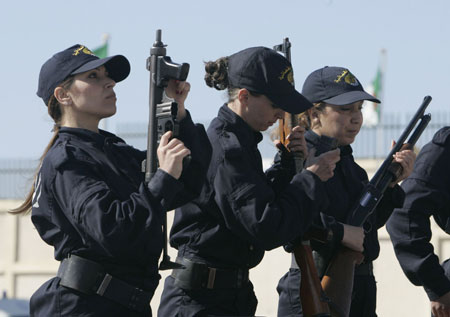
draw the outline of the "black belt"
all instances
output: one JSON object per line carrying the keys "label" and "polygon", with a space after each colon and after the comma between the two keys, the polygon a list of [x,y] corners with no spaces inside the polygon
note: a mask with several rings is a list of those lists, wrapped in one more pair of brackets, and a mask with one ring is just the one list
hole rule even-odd
{"label": "black belt", "polygon": [[229,269],[209,267],[208,265],[202,263],[194,262],[192,260],[185,258],[177,258],[176,262],[182,264],[183,268],[173,270],[171,275],[175,280],[175,285],[183,289],[189,290],[200,289],[230,289],[241,288],[249,282],[249,269]]}
{"label": "black belt", "polygon": [[61,262],[57,275],[61,280],[59,285],[79,291],[85,294],[92,295],[97,294],[125,306],[130,309],[141,312],[149,308],[150,301],[153,294],[144,291],[123,281],[112,276],[106,272],[100,264],[75,255],[71,255]]}

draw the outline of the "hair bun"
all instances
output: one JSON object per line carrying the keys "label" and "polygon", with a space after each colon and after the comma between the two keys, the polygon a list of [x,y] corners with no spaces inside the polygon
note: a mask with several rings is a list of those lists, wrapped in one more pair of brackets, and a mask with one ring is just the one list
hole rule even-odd
{"label": "hair bun", "polygon": [[228,57],[222,57],[215,61],[205,62],[205,71],[206,71],[204,79],[207,86],[212,87],[218,90],[223,90],[229,87],[228,80],[228,75],[227,71],[228,63]]}

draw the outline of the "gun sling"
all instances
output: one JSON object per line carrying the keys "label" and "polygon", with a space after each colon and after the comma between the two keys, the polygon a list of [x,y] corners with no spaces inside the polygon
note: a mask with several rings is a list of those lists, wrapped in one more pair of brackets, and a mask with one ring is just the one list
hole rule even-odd
{"label": "gun sling", "polygon": [[153,294],[146,292],[119,279],[112,276],[106,272],[101,265],[93,261],[75,255],[71,255],[61,262],[57,275],[61,280],[59,285],[90,295],[98,295],[125,306],[131,309],[139,312],[143,311],[149,307],[150,300]]}
{"label": "gun sling", "polygon": [[175,285],[183,289],[189,290],[200,289],[231,289],[240,288],[246,285],[249,281],[249,269],[229,269],[209,267],[208,265],[202,263],[194,262],[190,259],[178,257],[175,261],[183,266],[183,268],[173,270],[171,275],[175,280]]}

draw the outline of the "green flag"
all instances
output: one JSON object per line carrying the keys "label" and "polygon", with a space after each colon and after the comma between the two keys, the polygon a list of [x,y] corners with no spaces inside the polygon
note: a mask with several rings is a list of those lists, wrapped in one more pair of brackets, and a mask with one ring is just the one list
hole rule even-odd
{"label": "green flag", "polygon": [[103,45],[93,49],[92,52],[97,56],[100,58],[104,58],[108,56],[108,43],[106,40],[105,43]]}
{"label": "green flag", "polygon": [[[383,86],[384,76],[386,65],[386,50],[382,49],[380,53],[380,61],[376,73],[375,77],[371,83],[367,88],[366,91],[378,99],[383,102]],[[365,101],[363,107],[363,114],[364,120],[363,122],[364,126],[371,127],[375,126],[379,124],[381,119],[381,109],[380,104],[368,101]]]}

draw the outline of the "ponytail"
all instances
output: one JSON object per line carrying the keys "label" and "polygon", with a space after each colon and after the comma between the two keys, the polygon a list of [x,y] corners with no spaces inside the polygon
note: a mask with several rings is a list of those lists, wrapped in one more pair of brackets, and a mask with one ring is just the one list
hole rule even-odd
{"label": "ponytail", "polygon": [[35,190],[35,184],[38,173],[42,164],[43,160],[51,147],[52,147],[58,135],[59,131],[59,126],[55,124],[54,130],[53,128],[54,133],[49,143],[46,147],[44,151],[44,152],[40,158],[38,167],[34,174],[33,178],[33,182],[30,190],[26,196],[24,202],[18,207],[9,211],[12,214],[28,214],[31,210],[32,205],[32,201]]}
{"label": "ponytail", "polygon": [[[53,135],[40,158],[39,162],[38,167],[35,172],[33,178],[33,182],[30,190],[26,196],[24,202],[20,206],[9,211],[9,213],[18,215],[19,214],[27,214],[31,211],[32,205],[32,201],[35,191],[35,185],[36,179],[43,161],[48,152],[55,142],[58,136],[62,117],[61,106],[53,94],[49,100],[47,105],[48,107],[48,112],[51,117],[55,122],[53,130],[54,134]],[[62,82],[60,86],[67,89],[69,88],[73,81],[73,76],[71,76]]]}

